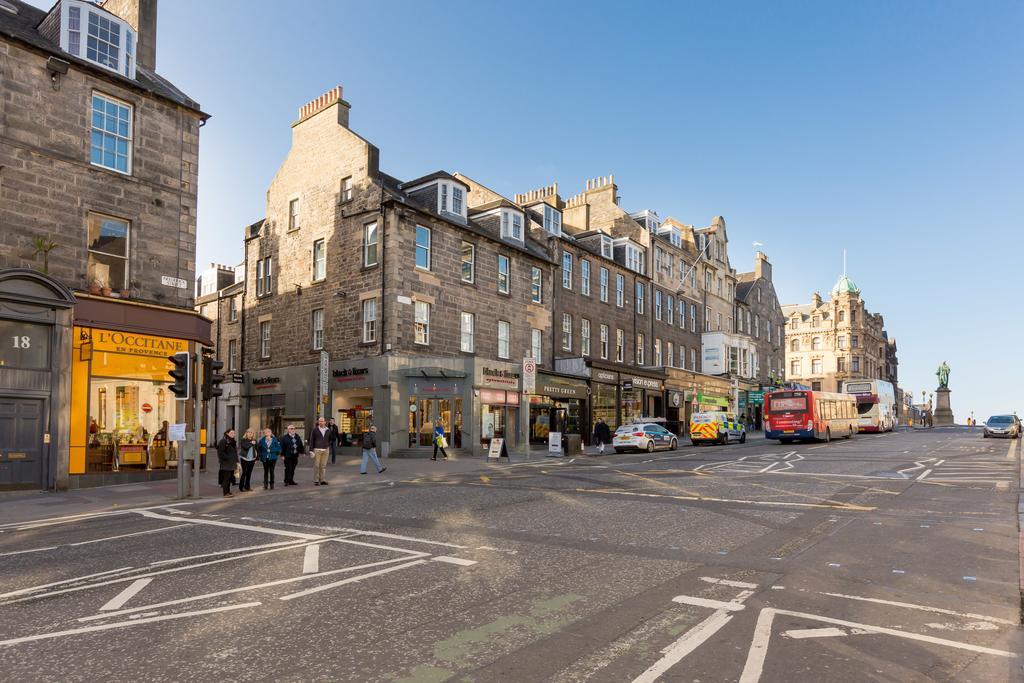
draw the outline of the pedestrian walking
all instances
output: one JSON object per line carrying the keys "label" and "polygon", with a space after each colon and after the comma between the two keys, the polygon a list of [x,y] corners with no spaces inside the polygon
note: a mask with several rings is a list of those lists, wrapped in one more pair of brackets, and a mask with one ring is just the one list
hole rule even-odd
{"label": "pedestrian walking", "polygon": [[234,429],[228,429],[216,445],[219,463],[218,482],[222,487],[223,497],[233,497],[230,488],[232,479],[238,460],[237,444],[235,439],[236,433]]}
{"label": "pedestrian walking", "polygon": [[328,427],[331,433],[330,448],[330,461],[333,466],[336,461],[336,457],[337,449],[340,444],[340,431],[334,419],[330,418],[328,422]]}
{"label": "pedestrian walking", "polygon": [[314,485],[327,485],[328,483],[325,479],[326,466],[330,452],[331,432],[324,417],[319,417],[317,426],[313,428],[308,439],[308,449],[314,460],[313,466],[314,470]]}
{"label": "pedestrian walking", "polygon": [[611,435],[609,426],[607,424],[602,418],[598,417],[594,427],[594,441],[599,449],[599,453],[603,455],[605,451],[605,446],[611,443]]}
{"label": "pedestrian walking", "polygon": [[378,458],[376,437],[377,429],[376,425],[371,425],[368,430],[362,436],[362,458],[360,470],[360,474],[366,475],[368,461],[372,460],[377,470],[378,474],[383,473],[387,468],[382,466]]}
{"label": "pedestrian walking", "polygon": [[290,486],[297,485],[294,478],[299,456],[305,453],[306,451],[302,438],[296,432],[294,425],[289,424],[286,429],[286,433],[281,439],[281,448],[285,463],[285,475],[284,482],[286,486]]}
{"label": "pedestrian walking", "polygon": [[432,460],[436,461],[438,451],[439,449],[444,459],[448,459],[445,449],[448,445],[445,436],[445,432],[444,423],[439,420],[434,430],[434,448]]}
{"label": "pedestrian walking", "polygon": [[278,459],[282,452],[282,448],[281,444],[273,434],[271,429],[265,428],[263,431],[263,436],[258,443],[258,450],[259,458],[263,466],[264,480],[264,489],[274,489],[275,470]]}
{"label": "pedestrian walking", "polygon": [[257,441],[254,430],[247,428],[239,444],[239,457],[242,470],[239,482],[239,492],[251,491],[251,478],[255,463],[258,457],[258,450]]}

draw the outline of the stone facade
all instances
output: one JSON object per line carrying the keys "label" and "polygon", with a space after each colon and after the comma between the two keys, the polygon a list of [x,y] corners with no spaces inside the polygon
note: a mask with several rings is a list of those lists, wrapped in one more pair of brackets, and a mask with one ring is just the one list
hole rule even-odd
{"label": "stone facade", "polygon": [[[34,240],[41,237],[57,244],[48,255],[48,274],[75,291],[90,290],[87,219],[92,212],[126,220],[130,223],[128,285],[122,295],[135,300],[189,308],[194,300],[191,286],[182,289],[161,284],[162,275],[193,282],[195,271],[195,257],[199,127],[206,117],[200,110],[154,94],[139,83],[65,56],[55,44],[51,52],[0,34],[0,79],[4,84],[0,105],[0,268],[43,268],[42,256],[34,256]],[[133,112],[130,174],[90,164],[91,101],[95,92],[129,104]],[[72,63],[66,74],[55,74],[47,68],[47,59],[56,52]]]}
{"label": "stone facade", "polygon": [[785,355],[784,336],[785,320],[772,279],[772,266],[765,253],[758,251],[755,256],[755,267],[753,271],[738,274],[736,324],[738,332],[754,340],[759,361],[755,378],[760,384],[771,386],[781,382],[785,376]]}
{"label": "stone facade", "polygon": [[810,304],[782,306],[783,313],[786,317],[785,333],[787,378],[794,382],[825,391],[840,391],[848,381],[860,379],[881,379],[895,382],[895,341],[889,339],[884,329],[883,315],[869,312],[856,285],[844,275],[833,288],[830,300],[823,300],[819,294],[815,293]]}

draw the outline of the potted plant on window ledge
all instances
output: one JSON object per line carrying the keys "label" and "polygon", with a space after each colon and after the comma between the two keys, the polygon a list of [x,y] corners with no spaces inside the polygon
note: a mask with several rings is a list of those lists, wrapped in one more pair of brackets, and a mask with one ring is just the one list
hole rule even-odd
{"label": "potted plant on window ledge", "polygon": [[90,294],[94,295],[98,295],[101,293],[102,287],[101,283],[98,279],[94,278],[89,281],[89,285],[88,290]]}

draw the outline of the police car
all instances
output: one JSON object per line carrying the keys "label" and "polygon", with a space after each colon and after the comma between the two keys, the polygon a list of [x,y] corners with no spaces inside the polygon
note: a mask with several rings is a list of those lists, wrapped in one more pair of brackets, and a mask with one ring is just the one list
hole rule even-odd
{"label": "police car", "polygon": [[640,450],[650,452],[657,450],[676,450],[678,446],[678,440],[676,436],[660,424],[645,422],[619,426],[613,436],[613,448],[618,454],[628,450]]}
{"label": "police car", "polygon": [[742,423],[738,422],[734,414],[723,412],[707,412],[705,413],[695,413],[691,416],[689,430],[692,445],[696,446],[702,443],[715,444],[726,444],[731,440],[745,443],[746,439],[745,428]]}

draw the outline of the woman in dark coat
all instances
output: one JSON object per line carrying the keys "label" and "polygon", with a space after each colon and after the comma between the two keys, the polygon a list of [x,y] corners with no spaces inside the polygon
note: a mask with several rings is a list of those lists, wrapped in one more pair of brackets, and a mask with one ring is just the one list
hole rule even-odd
{"label": "woman in dark coat", "polygon": [[232,497],[233,495],[230,490],[231,482],[235,469],[238,464],[238,450],[235,437],[236,433],[234,429],[230,429],[225,432],[223,437],[217,444],[217,449],[219,464],[219,483],[222,487],[224,497]]}
{"label": "woman in dark coat", "polygon": [[276,462],[282,451],[282,447],[280,443],[269,428],[263,429],[263,435],[258,442],[258,451],[260,460],[263,464],[264,478],[264,489],[274,489],[274,478]]}
{"label": "woman in dark coat", "polygon": [[239,453],[241,468],[241,477],[239,483],[239,491],[252,491],[251,486],[251,478],[255,463],[258,458],[258,451],[257,442],[254,430],[247,429],[241,440]]}

